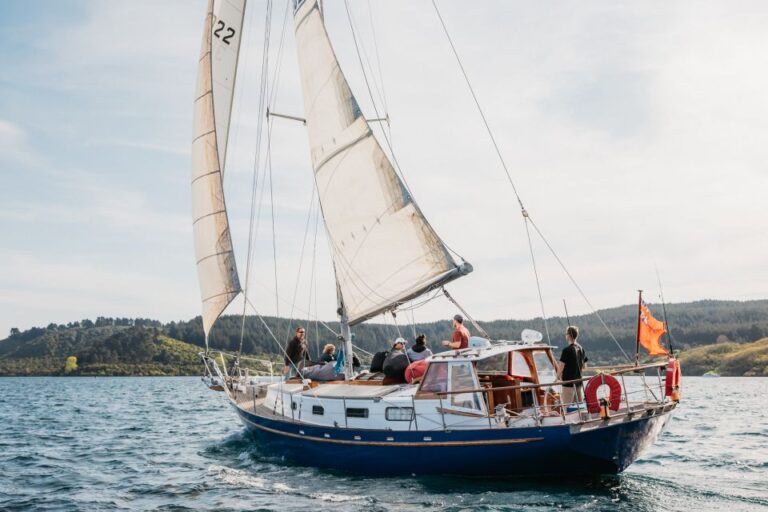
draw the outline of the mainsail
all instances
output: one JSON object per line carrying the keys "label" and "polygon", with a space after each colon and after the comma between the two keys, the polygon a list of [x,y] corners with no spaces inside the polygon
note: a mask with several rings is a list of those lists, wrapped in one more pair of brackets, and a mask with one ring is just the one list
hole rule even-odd
{"label": "mainsail", "polygon": [[339,291],[350,326],[360,322],[470,271],[469,264],[458,265],[414,202],[361,112],[339,65],[325,28],[322,9],[317,0],[294,0],[296,41],[302,82],[306,120],[316,184],[331,245]]}
{"label": "mainsail", "polygon": [[209,0],[199,63],[194,108],[194,127],[192,147],[192,198],[195,251],[203,310],[202,317],[206,340],[213,324],[222,312],[241,290],[233,250],[223,191],[223,177],[234,87],[245,6],[245,0]]}

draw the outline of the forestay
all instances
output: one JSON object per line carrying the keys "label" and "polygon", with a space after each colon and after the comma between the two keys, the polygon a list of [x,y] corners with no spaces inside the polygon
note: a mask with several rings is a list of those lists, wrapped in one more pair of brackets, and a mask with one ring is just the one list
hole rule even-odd
{"label": "forestay", "polygon": [[458,266],[412,199],[371,130],[340,68],[326,31],[321,8],[316,0],[294,0],[296,41],[303,89],[306,122],[316,183],[331,244],[337,281],[350,324],[355,324],[469,271],[470,265]]}
{"label": "forestay", "polygon": [[223,177],[234,87],[245,5],[245,0],[209,0],[200,56],[194,107],[194,128],[192,148],[192,197],[195,252],[203,309],[202,317],[206,339],[213,324],[221,313],[241,290],[233,250],[223,191]]}

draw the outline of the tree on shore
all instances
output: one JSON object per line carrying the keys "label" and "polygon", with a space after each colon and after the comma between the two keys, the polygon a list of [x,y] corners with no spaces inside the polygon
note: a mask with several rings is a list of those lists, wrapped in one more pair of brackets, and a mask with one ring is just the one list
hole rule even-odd
{"label": "tree on shore", "polygon": [[68,356],[65,363],[64,372],[65,374],[69,374],[72,372],[77,370],[77,358],[74,356]]}

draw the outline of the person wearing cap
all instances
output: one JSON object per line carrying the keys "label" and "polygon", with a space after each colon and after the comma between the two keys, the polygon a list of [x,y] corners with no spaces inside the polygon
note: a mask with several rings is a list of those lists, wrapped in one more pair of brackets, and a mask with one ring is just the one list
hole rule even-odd
{"label": "person wearing cap", "polygon": [[453,317],[452,324],[454,330],[451,341],[446,340],[442,341],[442,345],[451,349],[457,350],[460,349],[468,348],[469,340],[469,332],[463,324],[463,317],[458,314]]}
{"label": "person wearing cap", "polygon": [[405,340],[402,338],[397,338],[393,344],[391,350],[383,364],[383,371],[386,377],[392,380],[392,383],[399,382],[405,382],[405,371],[410,362],[405,352]]}

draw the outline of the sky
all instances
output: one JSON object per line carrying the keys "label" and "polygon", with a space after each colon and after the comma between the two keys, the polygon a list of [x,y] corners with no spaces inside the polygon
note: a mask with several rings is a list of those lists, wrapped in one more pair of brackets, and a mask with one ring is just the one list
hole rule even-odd
{"label": "sky", "polygon": [[[525,207],[586,295],[587,304],[536,234],[532,241],[546,315],[562,316],[564,299],[571,314],[635,302],[637,289],[644,289],[649,300],[658,301],[657,268],[667,303],[709,298],[743,300],[766,298],[768,281],[768,143],[768,5],[764,2],[537,2],[437,2]],[[0,332],[103,316],[188,320],[201,312],[191,231],[190,152],[196,69],[206,7],[202,0],[112,2],[77,0],[0,2]],[[518,205],[429,0],[351,0],[350,7],[369,66],[368,77],[386,101],[375,94],[376,109],[389,115],[394,152],[416,200],[439,235],[475,268],[474,272],[447,287],[476,319],[531,318],[542,314],[525,229]],[[249,282],[249,296],[261,313],[335,318],[335,287],[322,227],[314,244],[314,217],[308,218],[312,182],[306,130],[300,123],[275,119],[271,136],[277,266],[274,262],[268,200],[260,218]],[[245,280],[265,2],[251,1],[247,10],[225,182],[225,188],[241,280]],[[355,50],[343,1],[325,0],[326,24],[340,61],[366,117],[375,117]],[[303,117],[292,24],[289,19],[272,110]],[[397,321],[449,319],[457,310],[440,298]],[[274,79],[285,4],[275,3],[269,71]],[[239,315],[243,303],[237,300],[227,312]]]}

